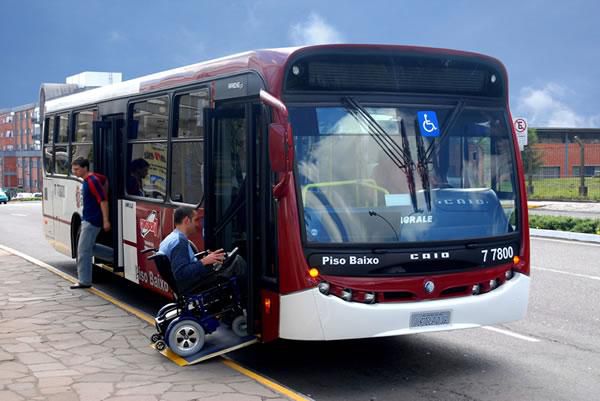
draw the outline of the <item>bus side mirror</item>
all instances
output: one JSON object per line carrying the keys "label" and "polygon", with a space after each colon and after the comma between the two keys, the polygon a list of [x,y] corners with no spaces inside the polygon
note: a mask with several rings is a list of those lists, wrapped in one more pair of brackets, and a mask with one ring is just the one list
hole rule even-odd
{"label": "bus side mirror", "polygon": [[291,126],[288,121],[288,111],[285,105],[278,99],[266,91],[261,89],[260,92],[260,98],[262,103],[273,108],[278,117],[278,121],[282,121],[285,123],[270,123],[268,131],[269,155],[272,171],[279,173],[283,173],[292,171],[293,161],[293,149],[291,145],[293,142]]}
{"label": "bus side mirror", "polygon": [[271,167],[274,172],[281,173],[287,172],[292,170],[293,158],[293,151],[290,146],[289,138],[291,135],[291,127],[288,123],[287,128],[285,125],[278,123],[271,123],[269,126],[269,134],[268,138],[269,144],[269,156]]}

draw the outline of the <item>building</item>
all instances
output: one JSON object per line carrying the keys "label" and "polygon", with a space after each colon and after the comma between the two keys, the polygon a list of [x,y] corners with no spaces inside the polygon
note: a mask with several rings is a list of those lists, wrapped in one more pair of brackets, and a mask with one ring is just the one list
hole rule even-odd
{"label": "building", "polygon": [[[41,192],[42,184],[41,138],[39,119],[39,106],[33,103],[26,105],[0,110],[0,188],[13,193],[20,192]],[[120,82],[123,74],[115,72],[83,72],[66,78],[66,84],[43,84],[40,93],[41,108],[45,100],[109,84]]]}
{"label": "building", "polygon": [[36,107],[34,103],[0,111],[0,188],[11,191],[39,192],[41,188],[41,177],[40,132],[39,125],[35,123]]}
{"label": "building", "polygon": [[542,166],[538,174],[546,178],[553,178],[579,176],[581,147],[575,138],[578,138],[582,143],[584,147],[584,174],[587,176],[596,176],[600,175],[600,129],[596,128],[536,128],[538,139],[538,144],[534,146],[539,150],[542,157]]}

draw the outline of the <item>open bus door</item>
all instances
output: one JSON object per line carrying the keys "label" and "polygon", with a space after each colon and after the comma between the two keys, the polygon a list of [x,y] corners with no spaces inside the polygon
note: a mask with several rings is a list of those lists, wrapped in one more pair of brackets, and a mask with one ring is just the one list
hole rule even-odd
{"label": "open bus door", "polygon": [[108,232],[101,231],[97,238],[96,244],[93,252],[95,264],[115,273],[119,273],[118,262],[118,249],[117,245],[118,224],[117,220],[118,210],[117,206],[119,189],[117,175],[120,170],[118,164],[121,157],[116,157],[119,153],[119,142],[122,137],[122,132],[124,125],[124,118],[123,114],[114,114],[116,115],[103,116],[101,121],[94,122],[94,128],[93,132],[94,138],[94,172],[102,174],[107,177],[109,186],[108,193],[109,212],[111,225],[111,230]]}
{"label": "open bus door", "polygon": [[247,329],[248,335],[244,337],[235,336],[230,330],[220,328],[208,337],[204,346],[199,353],[183,358],[177,357],[168,350],[162,352],[180,364],[194,364],[257,342],[257,314],[258,292],[256,287],[257,267],[260,260],[263,238],[261,234],[260,214],[257,207],[259,196],[257,190],[262,181],[258,177],[260,173],[259,162],[263,140],[262,108],[257,104],[237,102],[217,103],[216,108],[207,113],[208,127],[204,151],[205,161],[205,208],[204,237],[206,249],[213,250],[223,248],[228,251],[238,247],[238,254],[246,261],[248,281],[240,284],[248,295],[246,307]]}

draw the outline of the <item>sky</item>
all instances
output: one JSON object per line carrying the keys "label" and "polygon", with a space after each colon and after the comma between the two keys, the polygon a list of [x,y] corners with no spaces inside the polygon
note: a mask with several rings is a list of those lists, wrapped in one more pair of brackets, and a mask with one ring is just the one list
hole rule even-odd
{"label": "sky", "polygon": [[429,46],[479,52],[498,58],[506,65],[509,74],[511,111],[513,115],[527,118],[530,126],[600,128],[600,1],[479,0],[415,1],[401,0],[300,0],[213,1],[203,0],[0,0],[0,109],[36,102],[42,82],[64,82],[66,77],[84,71],[104,71],[121,72],[126,79],[247,50],[324,43],[375,43]]}

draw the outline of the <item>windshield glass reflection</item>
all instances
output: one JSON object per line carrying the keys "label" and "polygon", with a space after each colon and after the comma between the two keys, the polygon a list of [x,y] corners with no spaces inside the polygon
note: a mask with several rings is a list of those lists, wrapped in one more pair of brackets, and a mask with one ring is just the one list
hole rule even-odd
{"label": "windshield glass reflection", "polygon": [[[305,221],[306,238],[310,242],[333,243],[392,243],[412,241],[435,241],[487,237],[505,234],[515,230],[516,196],[512,144],[504,110],[465,108],[456,116],[449,132],[426,138],[420,128],[419,109],[412,107],[365,107],[368,116],[363,119],[347,107],[291,107],[290,114],[294,133],[296,169]],[[452,108],[436,108],[431,111],[441,128],[452,113]],[[369,125],[369,117],[376,122]]]}

